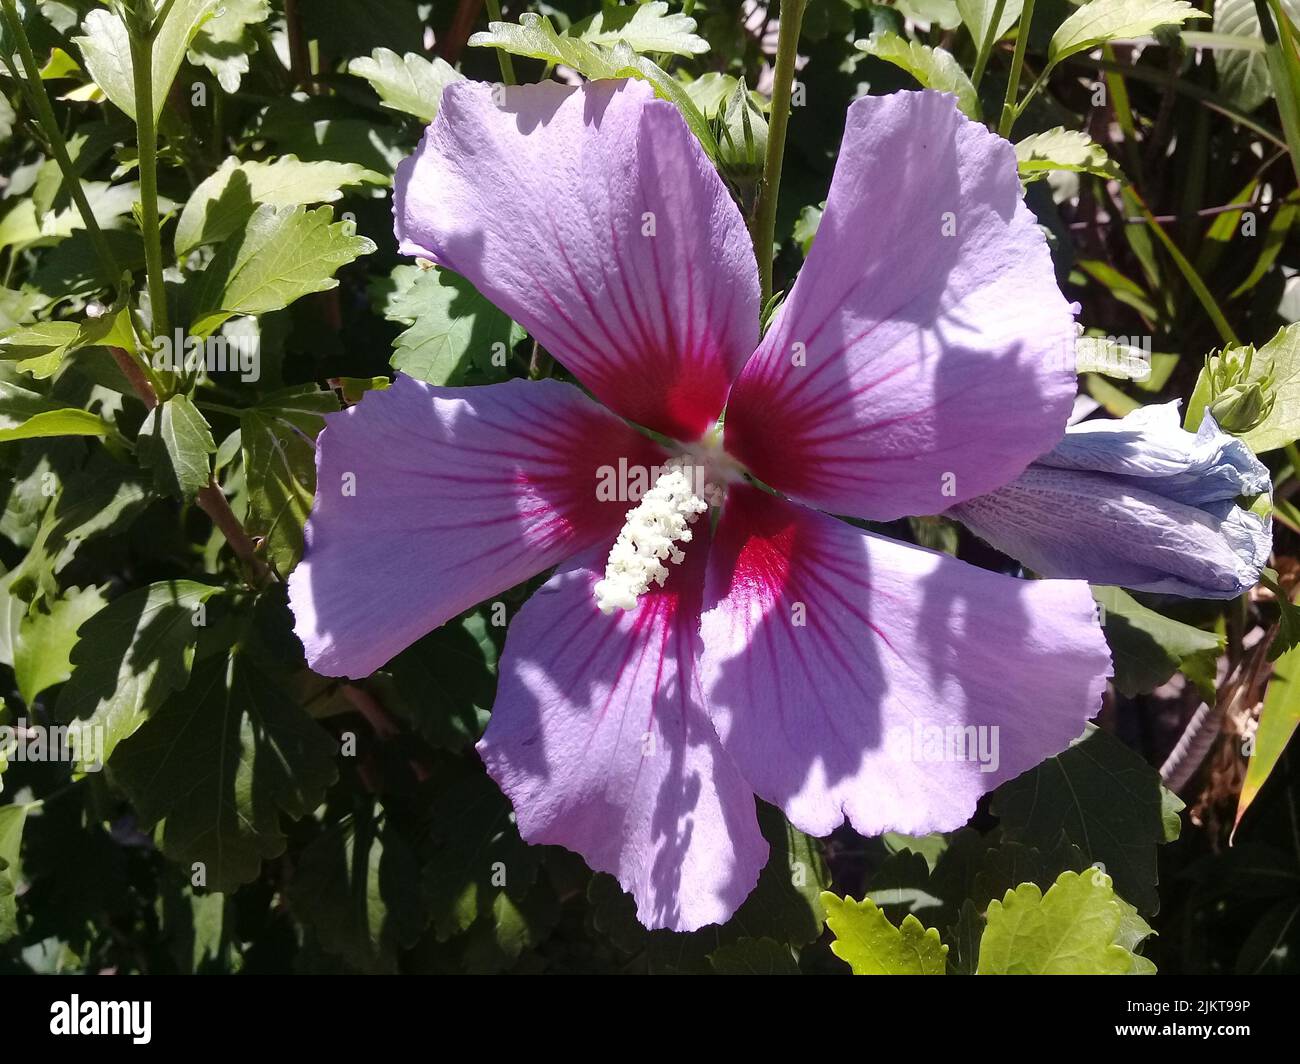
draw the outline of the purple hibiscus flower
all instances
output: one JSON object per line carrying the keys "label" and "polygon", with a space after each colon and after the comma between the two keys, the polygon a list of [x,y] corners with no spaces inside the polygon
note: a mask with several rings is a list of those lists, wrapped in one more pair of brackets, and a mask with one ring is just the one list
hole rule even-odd
{"label": "purple hibiscus flower", "polygon": [[[865,98],[853,103],[821,228],[794,289],[760,342],[758,276],[747,230],[723,183],[674,108],[643,84],[606,81],[575,88],[546,84],[504,90],[467,82],[450,86],[419,150],[397,173],[395,223],[402,250],[459,273],[545,345],[596,399],[555,380],[440,389],[404,377],[331,419],[318,444],[318,491],[303,561],[289,583],[297,630],[316,671],[360,677],[456,614],[554,565],[561,567],[510,622],[491,722],[477,749],[512,803],[524,838],[575,850],[630,891],[645,925],[687,930],[728,919],[752,889],[769,853],[756,819],[755,795],[780,807],[799,829],[823,836],[847,818],[864,835],[956,829],[985,792],[1065,747],[1097,710],[1111,663],[1085,582],[1016,580],[865,531],[827,514],[879,521],[938,511],[1001,487],[1061,438],[1075,392],[1072,312],[1056,287],[1045,241],[1021,198],[1012,147],[958,113],[951,98],[931,91]],[[644,471],[645,494],[618,499],[627,471]]]}

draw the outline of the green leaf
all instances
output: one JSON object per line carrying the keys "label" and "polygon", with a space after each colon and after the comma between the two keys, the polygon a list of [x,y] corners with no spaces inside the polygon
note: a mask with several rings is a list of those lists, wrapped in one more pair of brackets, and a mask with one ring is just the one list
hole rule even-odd
{"label": "green leaf", "polygon": [[398,301],[394,312],[419,308],[410,327],[397,338],[391,361],[394,368],[413,377],[439,386],[463,384],[471,370],[476,369],[489,377],[503,377],[510,344],[511,320],[491,304],[464,278],[445,270],[421,270],[404,298]]}
{"label": "green leaf", "polygon": [[1054,171],[1085,172],[1112,179],[1120,177],[1118,168],[1107,155],[1104,149],[1083,132],[1057,127],[1045,132],[1033,134],[1017,143],[1015,149],[1020,177],[1026,182],[1039,179]]}
{"label": "green leaf", "polygon": [[52,578],[74,557],[80,543],[94,537],[114,534],[127,528],[148,502],[143,479],[137,469],[124,466],[100,452],[85,468],[60,481],[58,495],[53,504],[44,506],[28,554],[11,575],[11,590],[27,602],[46,589],[52,598],[59,594]]}
{"label": "green leaf", "polygon": [[107,603],[98,588],[89,587],[83,590],[72,587],[61,597],[34,608],[20,621],[13,648],[13,665],[20,693],[28,706],[43,691],[70,678],[72,669],[70,655],[78,640],[78,630],[82,624],[101,610]]}
{"label": "green leaf", "polygon": [[655,53],[688,56],[703,54],[709,50],[709,42],[695,34],[696,20],[682,13],[668,13],[669,5],[662,0],[619,7],[608,7],[594,15],[586,24],[576,28],[580,40],[612,49],[620,40],[639,53]]}
{"label": "green leaf", "polygon": [[0,442],[57,436],[105,436],[109,431],[109,426],[97,415],[83,409],[64,406],[57,401],[6,381],[0,381]]}
{"label": "green leaf", "polygon": [[[116,14],[104,8],[96,8],[88,13],[82,27],[86,35],[73,39],[81,49],[87,70],[111,102],[131,118],[136,119],[134,78],[128,29]],[[220,4],[231,0],[174,0],[153,46],[152,63],[153,116],[156,120],[162,110],[190,43],[203,25],[212,17]]]}
{"label": "green leaf", "polygon": [[[957,0],[956,6],[977,50],[982,46],[993,18],[993,14],[996,8],[996,0]],[[995,42],[1003,38],[1015,22],[1020,18],[1023,8],[1023,0],[1005,0],[1003,8],[994,37]]]}
{"label": "green leaf", "polygon": [[[1118,588],[1093,588],[1093,596],[1103,609],[1103,625],[1114,663],[1114,682],[1117,689],[1127,697],[1148,693],[1166,682],[1181,668],[1200,675],[1199,665],[1207,658],[1215,660],[1224,647],[1224,637],[1166,617],[1136,601],[1132,596]],[[1208,697],[1213,698],[1212,686]]]}
{"label": "green leaf", "polygon": [[1120,343],[1108,337],[1093,335],[1084,335],[1077,339],[1075,347],[1076,371],[1081,374],[1100,373],[1115,379],[1148,382],[1152,375],[1152,356],[1142,348]]}
{"label": "green leaf", "polygon": [[518,901],[527,894],[536,877],[541,851],[523,844],[513,820],[510,805],[491,778],[459,758],[440,763],[432,803],[434,857],[425,869],[424,886],[436,938],[441,942],[469,928],[479,917],[488,915],[502,896]]}
{"label": "green leaf", "polygon": [[1251,742],[1247,771],[1240,793],[1234,825],[1234,831],[1277,766],[1300,722],[1300,672],[1300,647],[1295,647],[1283,654],[1276,662],[1266,690],[1257,728]]}
{"label": "green leaf", "polygon": [[130,797],[145,824],[155,826],[162,852],[191,872],[201,870],[206,888],[227,893],[257,877],[262,861],[282,854],[286,844],[280,817],[300,818],[314,810],[335,778],[337,743],[282,690],[279,680],[238,644],[227,658],[217,654],[198,667],[188,688],[175,694],[114,751],[113,775]]}
{"label": "green leaf", "polygon": [[224,243],[205,271],[197,277],[193,333],[205,336],[232,315],[257,315],[279,310],[307,294],[337,287],[336,271],[362,255],[373,253],[375,246],[369,239],[351,234],[348,222],[333,223],[331,208],[279,207],[259,205],[240,234]]}
{"label": "green leaf", "polygon": [[495,673],[498,651],[482,611],[448,622],[400,653],[382,671],[394,681],[396,697],[384,703],[410,721],[417,732],[435,746],[454,751],[464,750],[478,740],[487,722],[495,692]]}
{"label": "green leaf", "polygon": [[1183,0],[1091,0],[1076,10],[1059,25],[1051,39],[1048,50],[1049,64],[1053,66],[1069,56],[1092,49],[1112,40],[1147,36],[1164,25],[1180,25],[1190,19],[1210,17]]}
{"label": "green leaf", "polygon": [[979,120],[980,110],[978,97],[970,80],[955,58],[948,51],[907,40],[891,32],[876,32],[866,39],[856,41],[854,47],[909,72],[921,86],[955,94],[960,112],[975,120]]}
{"label": "green leaf", "polygon": [[222,590],[218,587],[189,581],[169,581],[124,594],[85,622],[71,654],[72,676],[61,692],[55,709],[59,719],[70,722],[71,740],[82,766],[108,760],[119,743],[136,732],[169,695],[187,685],[205,615],[200,607]]}
{"label": "green leaf", "polygon": [[709,955],[709,962],[716,974],[723,975],[800,975],[798,964],[790,947],[769,938],[752,938],[744,937],[720,947]]}
{"label": "green leaf", "polygon": [[826,924],[836,937],[831,946],[832,952],[850,965],[854,975],[945,975],[948,946],[941,944],[938,930],[925,928],[915,916],[907,915],[899,928],[892,925],[878,907],[870,900],[857,901],[850,897],[842,898],[826,891],[821,897],[827,913]]}
{"label": "green leaf", "polygon": [[215,15],[201,27],[193,39],[186,57],[191,63],[205,67],[212,72],[225,92],[232,93],[238,91],[242,77],[249,69],[249,55],[257,46],[250,27],[265,21],[271,14],[270,0],[221,0]]}
{"label": "green leaf", "polygon": [[1045,895],[1036,884],[1026,883],[989,904],[986,927],[980,943],[977,975],[1020,974],[1120,975],[1153,973],[1154,967],[1131,951],[1152,930],[1115,893],[1111,879],[1097,868],[1080,873],[1064,871]]}
{"label": "green leaf", "polygon": [[559,904],[553,892],[539,887],[519,901],[507,893],[499,893],[494,900],[489,914],[478,920],[465,937],[462,968],[471,974],[495,974],[505,971],[518,962],[525,950],[535,948],[549,937],[560,917]]}
{"label": "green leaf", "polygon": [[368,80],[380,97],[382,106],[417,117],[427,124],[435,118],[446,86],[464,77],[439,56],[429,59],[416,53],[398,54],[386,48],[377,48],[370,57],[353,58],[348,66],[348,73]]}
{"label": "green leaf", "polygon": [[[266,557],[281,575],[290,572],[302,554],[305,522],[310,511],[315,489],[315,438],[325,422],[317,411],[288,408],[284,399],[269,398],[240,416],[244,470],[249,500],[246,526],[250,534],[263,540]],[[328,402],[330,410],[339,408],[333,393],[313,390],[302,398],[310,402]]]}
{"label": "green leaf", "polygon": [[711,158],[717,158],[718,147],[708,122],[691,99],[683,84],[636,51],[625,41],[618,41],[611,50],[589,41],[558,34],[546,17],[533,13],[524,13],[517,24],[490,21],[488,31],[474,34],[467,43],[476,47],[496,47],[512,54],[567,66],[591,80],[636,77],[649,82],[659,96],[675,104]]}
{"label": "green leaf", "polygon": [[45,379],[53,375],[80,333],[80,328],[75,322],[55,321],[46,321],[12,331],[0,339],[0,358],[15,360],[18,369],[31,374],[38,379]]}
{"label": "green leaf", "polygon": [[415,853],[395,828],[391,819],[369,809],[325,831],[298,855],[288,893],[295,913],[312,927],[322,948],[345,959],[351,967],[366,972],[396,974],[399,953],[415,944],[425,926],[426,914],[420,891],[420,872]]}
{"label": "green leaf", "polygon": [[47,321],[16,329],[0,338],[0,359],[15,359],[17,369],[31,374],[38,379],[47,379],[55,373],[67,355],[92,345],[113,345],[134,350],[134,339],[129,321],[122,306],[116,306],[97,317],[89,317],[81,322]]}
{"label": "green leaf", "polygon": [[175,239],[175,254],[181,259],[201,245],[217,243],[237,232],[248,223],[258,206],[291,207],[334,202],[341,198],[344,188],[365,183],[380,184],[385,180],[382,175],[357,164],[327,161],[303,162],[291,154],[269,161],[226,159],[217,170],[198,185],[186,203],[177,224]]}
{"label": "green leaf", "polygon": [[187,394],[178,393],[150,411],[141,427],[137,442],[142,466],[152,470],[159,491],[187,501],[211,482],[211,471],[209,457],[216,449],[208,424]]}
{"label": "green leaf", "polygon": [[1000,818],[1005,837],[1046,851],[1051,848],[1063,832],[1091,862],[1101,863],[1123,893],[1145,914],[1158,910],[1156,847],[1167,839],[1166,810],[1159,773],[1115,737],[1090,725],[1082,737],[1065,750],[994,791],[993,812]]}
{"label": "green leaf", "polygon": [[0,805],[0,944],[5,943],[17,933],[17,917],[16,894],[20,877],[20,853],[23,831],[29,806],[25,804]]}
{"label": "green leaf", "polygon": [[753,937],[771,937],[795,946],[805,946],[820,936],[824,915],[821,895],[830,884],[830,877],[818,841],[795,828],[778,810],[760,803],[758,816],[760,827],[769,844],[769,860],[760,875],[758,884],[727,926],[735,926],[738,932]]}
{"label": "green leaf", "polygon": [[[1273,95],[1263,38],[1254,0],[1216,0],[1213,10],[1213,34],[1241,41],[1241,48],[1224,48],[1215,52],[1215,67],[1220,95],[1243,111],[1253,111]],[[1294,22],[1300,17],[1300,5],[1293,0],[1283,0],[1283,6]]]}
{"label": "green leaf", "polygon": [[[1300,323],[1286,325],[1255,353],[1248,372],[1241,383],[1263,382],[1271,376],[1274,399],[1271,410],[1261,422],[1241,437],[1257,454],[1281,447],[1300,439]],[[1189,417],[1193,413],[1189,404]]]}

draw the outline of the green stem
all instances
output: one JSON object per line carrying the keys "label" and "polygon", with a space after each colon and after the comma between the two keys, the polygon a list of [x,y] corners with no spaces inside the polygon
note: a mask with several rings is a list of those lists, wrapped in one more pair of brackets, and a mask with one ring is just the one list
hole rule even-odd
{"label": "green stem", "polygon": [[1153,233],[1168,253],[1194,293],[1214,325],[1224,343],[1235,347],[1240,346],[1240,342],[1204,281],[1194,267],[1164,230],[1137,192],[1131,188],[1126,189]]}
{"label": "green stem", "polygon": [[[508,85],[513,85],[517,83],[511,55],[503,49],[496,49],[503,82]],[[490,22],[494,21],[498,22],[502,20],[499,0],[484,0]]]}
{"label": "green stem", "polygon": [[1009,139],[1012,126],[1015,120],[1015,105],[1034,9],[1034,0],[1025,0],[1019,26],[1015,48],[1004,100],[1004,104],[998,129],[999,136]]}
{"label": "green stem", "polygon": [[1006,0],[996,0],[991,20],[987,29],[983,40],[980,44],[977,59],[971,77],[972,85],[977,91],[986,66],[997,37],[997,28],[1003,14]]}
{"label": "green stem", "polygon": [[7,28],[17,44],[25,75],[20,84],[28,99],[63,177],[64,185],[77,208],[90,237],[93,248],[112,284],[120,279],[119,267],[87,199],[67,149],[67,145],[40,75],[40,69],[14,0],[3,0],[3,15]]}
{"label": "green stem", "polygon": [[807,0],[781,0],[779,31],[767,144],[762,183],[751,227],[751,235],[759,267],[761,287],[760,306],[764,306],[771,296],[773,284],[773,255],[778,198],[800,30]]}
{"label": "green stem", "polygon": [[163,258],[159,220],[157,182],[157,134],[153,101],[152,66],[154,40],[159,24],[155,24],[147,34],[130,29],[130,45],[134,82],[140,186],[140,222],[144,244],[153,336],[171,336],[163,271]]}
{"label": "green stem", "polygon": [[1275,100],[1295,172],[1300,180],[1300,60],[1296,57],[1295,43],[1289,22],[1275,0],[1255,0],[1256,10],[1266,48],[1267,66],[1274,92]]}

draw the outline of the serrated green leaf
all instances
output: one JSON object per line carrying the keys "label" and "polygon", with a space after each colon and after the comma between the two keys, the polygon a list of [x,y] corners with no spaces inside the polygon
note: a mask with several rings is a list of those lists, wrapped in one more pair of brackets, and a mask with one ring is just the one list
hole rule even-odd
{"label": "serrated green leaf", "polygon": [[382,671],[393,680],[396,696],[386,704],[411,722],[416,731],[434,746],[461,752],[478,740],[487,722],[495,692],[495,673],[498,651],[482,612],[473,613],[462,619],[450,621],[397,655]]}
{"label": "serrated green leaf", "polygon": [[399,953],[415,944],[427,921],[419,886],[419,868],[415,853],[382,812],[366,811],[330,828],[305,848],[297,859],[288,893],[295,912],[313,928],[321,947],[344,958],[351,967],[366,972],[396,974]]}
{"label": "serrated green leaf", "polygon": [[533,13],[524,13],[517,24],[490,21],[488,31],[474,34],[467,43],[476,47],[496,47],[512,54],[569,66],[591,80],[635,77],[649,82],[660,97],[674,103],[711,158],[717,158],[718,147],[708,122],[691,99],[683,84],[620,39],[611,50],[591,42],[559,34],[546,17]]}
{"label": "serrated green leaf", "polygon": [[1189,20],[1210,17],[1183,0],[1091,0],[1076,10],[1059,25],[1051,39],[1048,50],[1049,62],[1054,65],[1071,55],[1094,48],[1112,40],[1147,36],[1163,25],[1180,25]]}
{"label": "serrated green leaf", "polygon": [[232,93],[238,91],[242,77],[249,69],[249,53],[256,49],[256,42],[249,28],[266,20],[271,14],[270,0],[221,0],[214,16],[202,25],[193,39],[187,54],[188,62],[205,67],[212,72],[225,92]]}
{"label": "serrated green leaf", "polygon": [[[957,0],[956,5],[962,21],[966,27],[977,50],[983,44],[996,7],[996,0]],[[1013,24],[1020,18],[1023,8],[1023,0],[1005,0],[1003,8],[994,37],[995,42],[1004,37]]]}
{"label": "serrated green leaf", "polygon": [[751,938],[745,937],[719,947],[709,955],[709,962],[716,974],[723,975],[800,975],[798,964],[790,947],[769,938]]}
{"label": "serrated green leaf", "polygon": [[98,415],[79,408],[68,407],[39,393],[26,389],[7,381],[0,381],[0,442],[58,436],[105,436],[110,428]]}
{"label": "serrated green leaf", "polygon": [[525,950],[535,948],[549,936],[559,919],[560,908],[553,892],[540,886],[522,899],[516,899],[506,893],[499,893],[493,901],[490,912],[478,921],[464,938],[463,968],[471,974],[496,974],[507,970],[518,961]]}
{"label": "serrated green leaf", "polygon": [[17,916],[16,891],[19,883],[20,865],[19,858],[23,832],[29,806],[25,804],[0,805],[0,944],[5,943],[17,933]]}
{"label": "serrated green leaf", "polygon": [[879,32],[854,43],[858,49],[907,71],[924,87],[955,94],[960,112],[977,121],[980,115],[979,99],[969,78],[954,57],[942,48],[930,47],[889,32]]}
{"label": "serrated green leaf", "polygon": [[80,332],[80,327],[75,322],[57,321],[46,321],[12,331],[0,339],[0,358],[14,360],[18,369],[31,374],[38,379],[46,379],[54,373]]}
{"label": "serrated green leaf", "polygon": [[[241,418],[241,439],[245,478],[249,499],[246,527],[251,534],[262,539],[267,558],[281,575],[290,572],[302,555],[304,526],[312,504],[315,488],[315,438],[325,423],[316,412],[289,411],[269,404],[248,410]],[[326,398],[337,409],[333,393],[316,393]]]}
{"label": "serrated green leaf", "polygon": [[[88,13],[82,27],[86,36],[73,38],[82,51],[87,70],[109,100],[134,120],[136,116],[134,78],[128,29],[116,14],[106,8],[96,8]],[[174,0],[153,46],[152,73],[153,116],[156,120],[164,106],[174,80],[191,42],[199,30],[215,13],[222,0]]]}
{"label": "serrated green leaf", "polygon": [[1107,155],[1104,149],[1083,132],[1057,127],[1050,130],[1026,137],[1015,145],[1018,168],[1022,181],[1034,181],[1054,171],[1085,172],[1112,179],[1120,177],[1118,168]]}
{"label": "serrated green leaf", "polygon": [[177,257],[182,258],[201,245],[219,243],[246,225],[260,204],[278,207],[303,206],[338,201],[346,187],[383,183],[383,176],[357,164],[326,161],[304,162],[291,154],[269,161],[226,159],[218,169],[198,185],[186,203],[177,224],[174,246]]}
{"label": "serrated green leaf", "polygon": [[53,503],[44,505],[27,555],[10,576],[12,593],[29,602],[43,590],[57,598],[58,588],[52,578],[73,558],[80,543],[97,536],[113,534],[125,530],[149,501],[143,478],[137,469],[121,465],[100,452],[85,469],[59,482],[59,491]]}
{"label": "serrated green leaf", "polygon": [[1159,773],[1116,738],[1090,725],[1082,737],[1065,750],[994,791],[993,808],[1008,839],[1046,850],[1063,834],[1082,851],[1088,861],[1100,863],[1129,900],[1145,913],[1157,912],[1160,900],[1157,891],[1157,847],[1166,841],[1166,810]]}
{"label": "serrated green leaf", "polygon": [[445,270],[423,270],[393,311],[417,310],[411,326],[396,339],[391,362],[395,369],[421,380],[440,386],[463,384],[472,368],[490,377],[504,375],[505,357],[509,350],[511,320],[483,297],[467,280]]}
{"label": "serrated green leaf", "polygon": [[444,941],[465,930],[492,911],[500,898],[508,895],[516,903],[528,893],[536,877],[541,851],[522,843],[508,802],[490,778],[459,758],[440,762],[432,804],[434,857],[425,868],[424,887],[437,940]]}
{"label": "serrated green leaf", "polygon": [[709,50],[709,43],[695,33],[696,21],[684,13],[669,13],[669,5],[661,0],[621,7],[608,7],[597,13],[583,25],[575,28],[580,39],[605,47],[612,47],[621,41],[639,53],[673,54],[682,56],[701,55]]}
{"label": "serrated green leaf", "polygon": [[218,654],[197,668],[189,687],[173,695],[114,751],[113,776],[129,796],[145,824],[155,826],[162,851],[191,872],[201,870],[206,889],[229,892],[258,876],[262,861],[282,854],[286,843],[281,817],[301,818],[316,807],[335,778],[337,743],[288,696],[278,681],[247,651],[236,645],[228,658]]}
{"label": "serrated green leaf", "polygon": [[279,310],[307,294],[337,287],[336,271],[362,255],[373,253],[375,246],[369,239],[352,234],[348,223],[334,223],[331,208],[280,207],[259,205],[240,233],[226,241],[203,273],[196,278],[198,284],[194,305],[194,333],[205,336],[230,317],[238,315],[257,315]]}
{"label": "serrated green leaf", "polygon": [[1193,669],[1204,655],[1215,659],[1224,647],[1224,637],[1167,617],[1143,605],[1122,589],[1110,587],[1093,588],[1094,597],[1104,611],[1103,626],[1112,655],[1115,687],[1127,697],[1148,693],[1168,681],[1173,674],[1185,665]]}
{"label": "serrated green leaf", "polygon": [[891,924],[880,909],[870,900],[857,901],[850,897],[842,898],[826,891],[821,897],[826,910],[826,925],[836,936],[831,945],[832,952],[850,965],[854,975],[945,975],[948,946],[941,944],[939,932],[934,928],[927,929],[912,915],[906,916],[899,928]]}
{"label": "serrated green leaf", "polygon": [[977,974],[1040,974],[1109,975],[1142,974],[1155,968],[1134,955],[1131,948],[1152,932],[1130,907],[1126,910],[1114,890],[1111,878],[1096,868],[1080,873],[1064,871],[1045,895],[1036,884],[1028,883],[1007,892],[1002,901],[991,901],[986,916],[987,923],[980,944]]}
{"label": "serrated green leaf", "polygon": [[137,442],[142,466],[152,470],[159,491],[186,500],[191,499],[211,482],[210,456],[216,449],[208,424],[190,398],[181,392],[150,410],[141,427]]}
{"label": "serrated green leaf", "polygon": [[97,587],[89,587],[84,589],[71,588],[60,598],[41,604],[23,617],[19,625],[13,647],[13,665],[20,693],[28,706],[43,691],[68,679],[71,674],[70,654],[78,640],[78,630],[82,624],[101,610],[107,602]]}
{"label": "serrated green leaf", "polygon": [[464,77],[441,57],[429,59],[414,52],[400,55],[386,48],[377,48],[370,57],[353,58],[348,67],[348,73],[368,80],[379,95],[383,106],[411,115],[427,123],[435,119],[446,86]]}
{"label": "serrated green leaf", "polygon": [[83,765],[110,758],[119,743],[134,733],[168,696],[187,685],[202,624],[200,607],[222,591],[219,587],[188,581],[169,581],[124,594],[85,622],[71,654],[72,676],[59,695],[56,710],[59,719],[70,722],[71,741]]}

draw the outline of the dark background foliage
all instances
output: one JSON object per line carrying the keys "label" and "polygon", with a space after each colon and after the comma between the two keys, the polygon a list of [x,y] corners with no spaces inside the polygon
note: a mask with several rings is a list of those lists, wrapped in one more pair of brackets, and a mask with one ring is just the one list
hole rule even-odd
{"label": "dark background foliage", "polygon": [[[909,911],[945,934],[951,971],[972,971],[985,906],[1011,887],[1100,862],[1158,933],[1143,949],[1163,973],[1296,972],[1300,950],[1300,774],[1292,742],[1229,841],[1247,768],[1241,739],[1253,731],[1270,670],[1252,650],[1278,615],[1268,592],[1224,606],[1136,597],[1177,626],[1153,627],[1129,604],[1112,611],[1106,633],[1124,662],[1094,734],[993,795],[965,830],[946,837],[863,839],[847,829],[812,841],[764,808],[773,857],[754,896],[728,925],[689,935],[644,931],[618,885],[563,849],[526,847],[472,748],[490,710],[503,631],[485,606],[430,634],[365,681],[323,679],[305,669],[280,582],[296,559],[313,477],[311,441],[323,413],[353,400],[396,367],[445,384],[534,375],[546,355],[457,278],[414,281],[392,238],[387,181],[420,136],[422,119],[389,107],[350,63],[379,49],[448,59],[468,78],[500,79],[498,54],[465,42],[488,18],[476,0],[275,0],[264,20],[250,18],[260,0],[231,0],[251,13],[243,33],[183,65],[158,122],[163,245],[171,249],[183,206],[224,161],[282,158],[354,164],[330,209],[374,249],[341,256],[337,288],[291,294],[279,308],[252,311],[262,356],[260,381],[219,374],[195,393],[196,424],[172,409],[180,452],[201,460],[196,480],[171,446],[151,455],[147,406],[104,337],[69,350],[57,372],[32,380],[7,353],[0,369],[7,417],[33,402],[92,411],[109,425],[103,436],[0,437],[0,646],[4,720],[55,723],[111,714],[120,740],[105,772],[76,776],[67,763],[10,763],[0,781],[0,972],[502,972],[845,971],[823,927],[820,891],[872,896],[895,924]],[[1087,131],[1124,171],[1124,183],[1088,174],[1029,185],[1029,203],[1049,233],[1060,280],[1087,325],[1113,336],[1149,337],[1157,372],[1142,386],[1088,374],[1080,386],[1112,414],[1193,392],[1206,354],[1224,342],[1208,311],[1143,212],[1155,217],[1243,342],[1263,343],[1300,316],[1295,178],[1273,101],[1226,82],[1215,52],[1162,30],[1156,42],[1108,46],[1103,63],[1082,54],[1059,66],[1016,126],[1016,138],[1058,126]],[[949,49],[969,72],[977,51],[948,0],[812,0],[800,43],[806,102],[793,113],[777,224],[776,289],[789,288],[813,234],[851,99],[916,86],[907,73],[853,46],[879,30]],[[128,281],[107,274],[84,227],[49,234],[32,223],[74,209],[11,69],[0,119],[0,326],[86,321],[88,302],[147,310],[143,235],[128,206],[105,217],[106,236]],[[116,107],[95,97],[78,43],[89,0],[27,0],[25,25],[83,180],[119,184],[136,179],[136,129]],[[762,88],[778,12],[710,0],[693,5],[707,54],[661,60],[684,80],[725,73]],[[1182,813],[1157,772],[1215,680],[1227,709],[1201,766],[1181,787]],[[897,522],[886,531],[1010,573],[1014,565],[945,521]],[[1279,487],[1275,567],[1289,590],[1297,564],[1290,456],[1267,454]],[[166,263],[172,320],[192,320],[200,271],[226,244]],[[202,494],[209,463],[232,512],[257,539],[251,556],[228,547]],[[1029,33],[1027,71],[1036,73],[1068,0],[1040,0]],[[537,10],[563,29],[600,10],[599,2],[505,4],[506,20]],[[1003,100],[1013,37],[995,48],[979,92],[989,115]],[[511,345],[507,368],[471,356],[498,335]],[[543,61],[514,57],[521,82],[550,73]],[[502,596],[512,612],[532,586]],[[200,599],[206,623],[188,624]]]}

